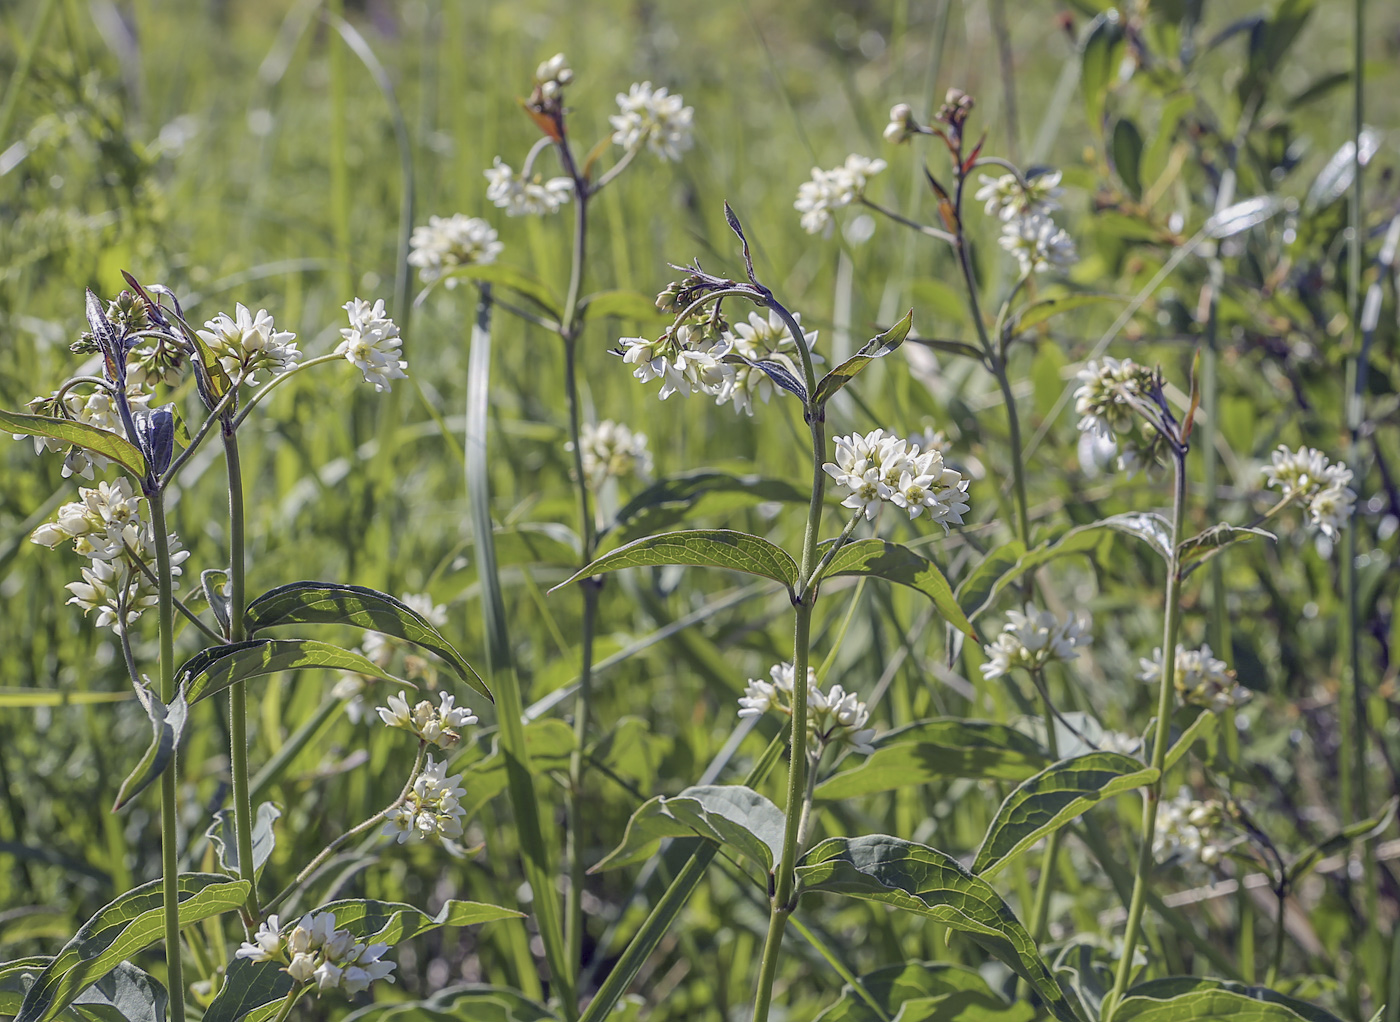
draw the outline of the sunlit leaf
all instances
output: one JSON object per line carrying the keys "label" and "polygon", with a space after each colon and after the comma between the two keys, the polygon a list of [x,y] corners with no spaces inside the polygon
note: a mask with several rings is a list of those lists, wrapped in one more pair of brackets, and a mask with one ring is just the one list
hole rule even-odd
{"label": "sunlit leaf", "polygon": [[623,867],[646,859],[655,845],[664,838],[698,836],[760,864],[765,872],[771,871],[781,853],[785,815],[774,803],[751,789],[740,785],[688,787],[676,796],[654,798],[643,804],[632,816],[620,845],[591,869],[594,873]]}
{"label": "sunlit leaf", "polygon": [[791,590],[798,582],[799,569],[792,557],[774,544],[757,536],[731,530],[689,530],[642,538],[603,555],[551,591],[596,575],[633,567],[680,565],[717,567],[766,577],[782,583]]}
{"label": "sunlit leaf", "polygon": [[1208,219],[1204,227],[1205,232],[1212,238],[1221,239],[1227,238],[1261,224],[1275,215],[1283,208],[1281,200],[1271,195],[1263,195],[1238,202],[1218,212]]}
{"label": "sunlit leaf", "polygon": [[1263,529],[1219,523],[1183,541],[1178,547],[1178,559],[1183,575],[1188,575],[1229,546],[1256,538],[1264,538],[1276,542],[1277,536]]}
{"label": "sunlit leaf", "polygon": [[1113,1013],[1114,1019],[1124,1022],[1193,1022],[1197,1020],[1229,1019],[1238,1022],[1341,1022],[1336,1016],[1317,1007],[1265,988],[1222,980],[1193,977],[1170,977],[1140,984],[1129,989]]}
{"label": "sunlit leaf", "polygon": [[[240,874],[238,850],[234,826],[234,810],[222,809],[215,814],[213,823],[206,829],[205,834],[215,849],[221,868],[234,877]],[[274,824],[281,816],[281,809],[273,802],[264,802],[258,806],[253,821],[251,839],[255,874],[259,874],[274,850],[276,842]]]}
{"label": "sunlit leaf", "polygon": [[838,1000],[817,1016],[816,1022],[883,1022],[866,997],[874,1000],[887,1019],[899,1018],[900,1022],[1028,1022],[1035,1017],[1036,1011],[1028,1001],[1009,1003],[993,991],[985,978],[969,967],[948,962],[910,962],[887,966],[860,977],[864,997],[847,984]]}
{"label": "sunlit leaf", "polygon": [[911,309],[900,321],[867,342],[852,356],[830,371],[818,384],[815,396],[815,404],[822,405],[847,384],[872,361],[882,357],[897,349],[907,336],[912,324],[913,309]]}
{"label": "sunlit leaf", "polygon": [[239,681],[285,671],[316,668],[348,671],[404,685],[409,683],[390,675],[364,656],[324,642],[300,639],[256,639],[243,642],[211,647],[197,654],[179,668],[176,678],[186,699],[191,705],[222,691]]}
{"label": "sunlit leaf", "polygon": [[935,563],[907,547],[879,539],[862,539],[849,542],[838,551],[822,574],[822,578],[848,575],[877,577],[915,589],[928,597],[945,621],[975,640],[976,635],[963,611],[954,598],[951,586]]}
{"label": "sunlit leaf", "polygon": [[138,447],[116,433],[69,419],[0,410],[0,428],[15,434],[53,439],[69,445],[78,447],[112,461],[126,469],[139,479],[143,479],[147,471],[146,459]]}
{"label": "sunlit leaf", "polygon": [[160,776],[173,760],[187,719],[188,704],[185,695],[179,691],[168,708],[146,685],[136,686],[136,695],[146,711],[153,730],[151,743],[138,763],[121,785],[113,809],[120,810]]}

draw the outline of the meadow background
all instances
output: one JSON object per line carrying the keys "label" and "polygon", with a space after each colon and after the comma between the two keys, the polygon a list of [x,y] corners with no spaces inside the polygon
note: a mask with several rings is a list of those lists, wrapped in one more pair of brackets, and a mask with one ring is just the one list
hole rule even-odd
{"label": "meadow background", "polygon": [[[1134,294],[1163,263],[1166,214],[1209,215],[1189,170],[1144,214],[1130,210],[1079,86],[1080,41],[1097,3],[635,2],[347,2],[345,11],[391,79],[397,112],[364,64],[320,21],[317,3],[31,0],[0,11],[0,179],[0,407],[18,408],[71,373],[85,287],[114,295],[122,268],[175,289],[193,322],[242,303],[268,309],[312,351],[329,350],[340,304],[352,295],[395,301],[402,228],[457,211],[492,220],[506,246],[501,258],[563,288],[568,270],[568,217],[506,219],[485,200],[483,171],[497,154],[516,166],[538,133],[517,104],[538,62],[563,49],[573,67],[571,131],[583,149],[606,133],[616,93],[643,79],[681,93],[694,109],[696,147],[677,165],[644,158],[595,203],[588,290],[658,291],[691,258],[731,275],[740,267],[721,202],[743,217],[763,279],[820,334],[818,352],[849,350],[912,307],[918,336],[971,339],[951,257],[885,221],[825,241],[803,233],[791,202],[810,170],[857,152],[891,161],[869,194],[888,205],[934,217],[920,161],[939,171],[942,150],[893,149],[879,135],[896,100],[930,115],[951,85],[972,93],[989,152],[1064,170],[1065,214],[1082,259],[1054,289]],[[244,431],[252,593],[298,578],[352,581],[392,593],[427,592],[450,610],[446,634],[474,662],[483,656],[482,611],[461,457],[471,290],[438,290],[414,308],[417,281],[395,306],[411,377],[382,397],[347,370],[300,376]],[[24,441],[0,448],[0,959],[54,951],[98,906],[159,871],[155,800],[110,813],[116,788],[150,736],[111,638],[62,603],[79,563],[25,541],[72,487]],[[730,737],[743,684],[791,655],[786,595],[720,575],[661,571],[610,582],[602,602],[589,861],[603,857],[641,800],[692,784]],[[1295,851],[1337,829],[1344,727],[1337,564],[1297,526],[1226,561],[1233,666],[1254,691],[1234,782],[1276,840]],[[1343,453],[1344,199],[1295,218],[1296,263],[1317,267],[1316,288],[1262,280],[1272,267],[1238,251],[1221,313],[1221,517],[1246,518],[1259,464],[1280,441]],[[543,592],[573,571],[552,523],[573,521],[560,350],[553,339],[499,316],[490,403],[493,498],[514,653],[531,704],[576,677],[577,597]],[[284,811],[272,869],[291,869],[399,787],[402,748],[386,730],[347,719],[326,674],[274,677],[254,697],[254,772],[310,720],[318,736],[264,787]],[[1154,4],[1163,24],[1198,9],[1203,42],[1254,15],[1298,14],[1300,34],[1276,65],[1238,193],[1305,197],[1351,130],[1351,85],[1327,77],[1351,66],[1352,5],[1324,2]],[[934,548],[951,579],[1004,534],[1005,427],[994,382],[970,364],[909,347],[863,377],[832,431],[940,428],[972,481],[973,524]],[[1396,613],[1400,454],[1394,284],[1389,284],[1369,382],[1372,422],[1358,512],[1368,797],[1374,809],[1397,787],[1400,738]],[[871,587],[824,603],[813,634],[823,656],[850,615],[831,678],[868,694],[882,682],[878,726],[944,713],[1012,720],[1022,711],[1013,693],[979,682],[975,645],[950,666],[945,631],[916,596]],[[649,324],[592,323],[581,348],[588,419],[612,418],[647,432],[659,476],[708,467],[792,481],[801,416],[778,400],[749,420],[702,398],[658,403],[606,349]],[[1393,862],[1378,861],[1362,880],[1333,872],[1310,887],[1285,978],[1345,1018],[1400,1017],[1400,891]],[[1030,460],[1033,520],[1045,529],[1167,503],[1166,486],[1148,477],[1092,477],[1079,466],[1073,417],[1046,418],[1116,309],[1087,306],[1016,349],[1012,373],[1027,432],[1046,431]],[[1123,538],[1097,562],[1069,559],[1048,570],[1054,610],[1087,609],[1099,623],[1062,700],[1122,729],[1151,715],[1137,662],[1159,644],[1160,566]],[[741,1017],[768,910],[762,897],[717,868],[637,984],[649,1019]],[[481,848],[459,862],[418,846],[345,867],[341,890],[430,907],[454,896],[517,905],[521,885],[508,803],[483,796],[468,835]],[[469,980],[540,992],[526,925],[442,931],[399,948],[398,998]],[[1000,794],[972,781],[903,789],[826,815],[829,833],[881,829],[956,850],[974,848]],[[1382,133],[1366,182],[1373,249],[1400,202],[1400,7],[1372,2],[1366,34],[1367,121]],[[1164,368],[1183,389],[1202,328],[1195,312],[1205,268],[1188,258],[1109,351]],[[870,907],[833,904],[822,925],[858,971],[902,956],[977,959],[935,926],[910,926]],[[227,796],[227,722],[205,706],[181,759],[190,847]],[[184,478],[171,514],[197,564],[220,564],[225,546],[222,477],[211,449]],[[587,958],[614,956],[647,904],[629,872],[589,879]],[[1117,899],[1097,865],[1078,849],[1065,859],[1054,919],[1107,935]],[[1155,180],[1187,134],[1158,139],[1165,101],[1136,79],[1110,88],[1113,118],[1132,117],[1145,139],[1143,181]],[[1249,25],[1197,56],[1191,87],[1232,126]],[[1226,896],[1183,909],[1208,945],[1254,956],[1250,903]],[[793,1019],[812,1018],[842,983],[803,947],[780,982]],[[707,507],[696,523],[728,524],[793,542],[796,523],[747,502]],[[1015,282],[988,219],[979,239],[979,272],[993,295]],[[1209,597],[1199,577],[1186,594],[1186,637],[1204,638]],[[768,720],[739,748],[725,776],[739,775],[778,727]],[[472,704],[483,720],[460,765],[490,756],[491,707]],[[1175,936],[1158,950],[1188,971],[1204,952]],[[563,796],[543,770],[538,789],[548,825]],[[396,129],[406,133],[413,189],[407,193]],[[327,1018],[345,1010],[329,1000],[301,1010]],[[562,762],[539,730],[544,769]]]}

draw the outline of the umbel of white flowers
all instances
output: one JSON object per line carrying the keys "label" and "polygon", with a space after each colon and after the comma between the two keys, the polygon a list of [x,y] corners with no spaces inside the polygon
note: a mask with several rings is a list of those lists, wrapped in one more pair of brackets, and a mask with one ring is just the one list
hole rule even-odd
{"label": "umbel of white flowers", "polygon": [[1304,446],[1292,451],[1283,445],[1273,452],[1271,463],[1262,469],[1267,486],[1281,489],[1283,498],[1302,504],[1305,508],[1307,520],[1329,540],[1335,540],[1352,516],[1356,494],[1348,485],[1354,476],[1343,461],[1333,464],[1318,450]]}
{"label": "umbel of white flowers", "polygon": [[649,81],[633,84],[627,93],[618,93],[616,97],[620,112],[608,118],[614,130],[612,137],[614,143],[630,151],[645,145],[658,157],[666,161],[678,161],[693,145],[692,130],[693,108],[684,106],[682,95],[670,95],[665,87],[653,88]]}
{"label": "umbel of white flowers", "polygon": [[[825,692],[816,684],[815,670],[809,666],[807,674],[808,712],[807,730],[812,756],[818,759],[827,746],[844,744],[867,756],[874,751],[871,741],[875,734],[874,729],[868,728],[869,711],[853,692],[846,692],[842,686],[835,685]],[[770,682],[751,678],[740,701],[740,718],[760,715],[771,709],[790,717],[795,673],[792,663],[775,664],[770,670]]]}
{"label": "umbel of white flowers", "polygon": [[1140,409],[1149,402],[1155,379],[1153,371],[1129,359],[1120,360],[1107,357],[1100,360],[1089,360],[1076,375],[1080,385],[1074,393],[1076,413],[1080,416],[1078,430],[1110,444],[1118,451],[1117,467],[1131,476],[1138,468],[1155,466],[1161,459],[1167,441],[1154,426],[1144,421]]}
{"label": "umbel of white flowers", "polygon": [[314,982],[319,992],[341,986],[349,995],[365,990],[371,982],[384,979],[393,984],[396,963],[381,960],[389,945],[383,943],[365,944],[356,940],[349,930],[337,928],[333,912],[308,913],[284,935],[278,915],[270,915],[262,922],[251,941],[243,942],[234,957],[255,962],[275,961],[283,963],[283,970],[298,984],[304,986]]}
{"label": "umbel of white flowers", "polygon": [[967,495],[968,480],[944,463],[942,452],[935,448],[921,450],[918,444],[878,429],[868,434],[844,436],[835,438],[835,461],[823,464],[823,468],[846,493],[843,505],[873,518],[885,502],[908,512],[911,519],[922,515],[948,529],[949,523],[961,524],[969,507]]}
{"label": "umbel of white flowers", "polygon": [[460,786],[461,774],[446,776],[447,761],[439,763],[430,755],[422,772],[415,780],[404,801],[385,813],[386,822],[381,831],[384,836],[393,837],[401,844],[412,841],[449,840],[462,836],[465,810],[459,802],[466,789]]}
{"label": "umbel of white flowers", "polygon": [[415,227],[410,240],[411,250],[408,263],[419,268],[420,277],[426,285],[446,276],[445,287],[454,288],[462,281],[450,274],[453,268],[494,263],[504,246],[498,239],[497,232],[485,220],[458,213],[450,217],[429,216],[429,224]]}
{"label": "umbel of white flowers", "polygon": [[1091,641],[1088,621],[1070,613],[1063,621],[1049,611],[1039,610],[1028,602],[1022,610],[1010,610],[1001,631],[992,642],[983,647],[988,660],[979,667],[984,679],[993,679],[1007,675],[1014,667],[1036,672],[1055,661],[1067,662],[1078,658],[1076,647],[1087,646]]}
{"label": "umbel of white flowers", "polygon": [[461,741],[461,735],[457,729],[477,722],[478,718],[466,707],[455,707],[455,697],[443,691],[439,696],[439,704],[436,708],[427,700],[421,700],[411,708],[403,695],[396,693],[389,697],[387,706],[376,707],[377,712],[386,726],[403,729],[413,734],[423,742],[445,750],[453,747]]}
{"label": "umbel of white flowers", "polygon": [[[1251,698],[1251,692],[1237,683],[1235,674],[1224,661],[1214,657],[1210,644],[1204,644],[1198,649],[1190,649],[1180,644],[1176,647],[1174,677],[1174,687],[1184,704],[1203,707],[1217,714],[1227,709],[1240,706]],[[1152,659],[1140,658],[1142,680],[1152,685],[1160,684],[1162,667],[1162,651],[1160,647],[1155,649]]]}
{"label": "umbel of white flowers", "polygon": [[[630,478],[645,480],[651,476],[653,464],[646,434],[632,431],[625,425],[608,419],[596,424],[584,423],[580,435],[581,459],[585,480],[590,489],[598,492],[611,479],[624,480]],[[565,443],[565,450],[573,452],[573,441]]]}
{"label": "umbel of white flowers", "polygon": [[222,312],[204,324],[207,329],[197,331],[198,336],[208,345],[231,380],[257,386],[254,374],[265,366],[276,375],[294,366],[302,357],[294,342],[296,334],[277,330],[272,316],[261,308],[254,316],[242,303],[236,303],[234,317]]}
{"label": "umbel of white flowers", "polygon": [[1185,866],[1197,863],[1212,865],[1218,863],[1230,846],[1229,842],[1222,840],[1221,830],[1225,817],[1222,805],[1216,800],[1201,801],[1194,799],[1190,789],[1183,787],[1174,799],[1163,801],[1160,807],[1153,842],[1154,856],[1159,862],[1174,858]]}
{"label": "umbel of white flowers", "polygon": [[794,208],[801,213],[801,225],[808,233],[830,235],[834,225],[832,211],[851,205],[862,197],[870,179],[887,167],[885,160],[849,154],[843,165],[827,170],[813,167],[811,173],[811,180],[800,185]]}

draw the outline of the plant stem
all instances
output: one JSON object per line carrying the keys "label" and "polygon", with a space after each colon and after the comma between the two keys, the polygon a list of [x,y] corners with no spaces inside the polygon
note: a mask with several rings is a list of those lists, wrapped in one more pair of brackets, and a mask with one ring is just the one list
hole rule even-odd
{"label": "plant stem", "polygon": [[[346,296],[352,293],[354,277],[351,260],[350,202],[347,154],[348,86],[345,58],[346,44],[332,35],[327,41],[327,56],[331,105],[329,133],[329,197],[331,209],[331,223],[335,245],[338,291]],[[332,21],[344,18],[344,0],[327,0],[327,11]]]}
{"label": "plant stem", "polygon": [[[229,691],[230,753],[234,823],[240,877],[250,885],[246,907],[254,919],[259,918],[257,880],[252,847],[252,811],[249,782],[246,680],[233,682]],[[240,454],[236,434],[227,418],[221,427],[228,478],[230,539],[229,596],[229,642],[236,643],[245,639],[246,571],[246,545],[244,500]]]}
{"label": "plant stem", "polygon": [[[1045,939],[1048,922],[1050,896],[1052,892],[1055,864],[1063,830],[1055,830],[1048,836],[1043,856],[1031,916],[1031,935],[1037,943]],[[1039,668],[1033,671],[1037,689],[1041,694],[1047,733],[1047,745],[1053,760],[1059,761],[1058,740],[1056,730],[1056,713]]]}
{"label": "plant stem", "polygon": [[1286,898],[1281,896],[1277,898],[1277,917],[1275,921],[1275,928],[1273,950],[1264,985],[1271,988],[1275,986],[1281,967],[1285,943]]}
{"label": "plant stem", "polygon": [[1178,552],[1184,515],[1187,483],[1184,449],[1174,452],[1174,483],[1170,554],[1168,564],[1165,604],[1162,667],[1157,709],[1157,721],[1152,753],[1152,765],[1158,772],[1158,777],[1147,789],[1144,802],[1141,842],[1123,943],[1122,956],[1119,961],[1113,989],[1104,1005],[1104,1022],[1111,1022],[1113,1012],[1127,989],[1154,862],[1153,844],[1162,788],[1162,774],[1166,760],[1175,678],[1175,654],[1180,617],[1180,591],[1181,577]]}
{"label": "plant stem", "polygon": [[[167,984],[171,1022],[183,1022],[185,1016],[180,937],[178,881],[177,755],[161,776],[161,818],[164,927],[167,963]],[[155,489],[148,496],[156,553],[158,581],[160,658],[160,689],[162,701],[168,706],[175,698],[173,579],[162,489]]]}

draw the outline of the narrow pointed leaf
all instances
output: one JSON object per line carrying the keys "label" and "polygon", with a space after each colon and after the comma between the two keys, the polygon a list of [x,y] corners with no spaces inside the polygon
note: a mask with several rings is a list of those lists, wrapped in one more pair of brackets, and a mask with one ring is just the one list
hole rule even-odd
{"label": "narrow pointed leaf", "polygon": [[551,591],[596,575],[633,567],[673,565],[685,565],[724,568],[770,578],[783,584],[791,591],[798,582],[799,569],[792,557],[774,544],[757,536],[732,530],[692,530],[668,533],[637,540],[600,557]]}
{"label": "narrow pointed leaf", "polygon": [[138,447],[116,433],[87,424],[61,418],[0,410],[0,427],[13,434],[42,437],[57,440],[111,460],[126,469],[139,479],[143,479],[147,471],[146,459]]}
{"label": "narrow pointed leaf", "polygon": [[849,542],[839,550],[823,573],[822,578],[849,575],[878,577],[915,589],[928,597],[945,621],[975,640],[976,634],[953,594],[951,586],[935,563],[907,547],[879,539],[863,539]]}
{"label": "narrow pointed leaf", "polygon": [[[235,833],[234,810],[224,809],[216,813],[214,821],[204,833],[215,849],[221,868],[231,875],[239,876],[238,848]],[[255,873],[259,874],[274,850],[276,842],[274,824],[281,816],[281,809],[273,802],[265,802],[259,805],[254,818],[251,837]]]}
{"label": "narrow pointed leaf", "polygon": [[977,854],[972,871],[985,878],[999,870],[1014,856],[1100,802],[1120,793],[1154,782],[1158,775],[1156,770],[1129,756],[1110,752],[1096,752],[1057,763],[1019,785],[1002,803]]}
{"label": "narrow pointed leaf", "polygon": [[1265,988],[1229,981],[1192,977],[1170,977],[1140,984],[1128,990],[1124,999],[1114,1011],[1114,1019],[1120,1022],[1193,1022],[1197,1020],[1229,1019],[1233,1022],[1341,1022],[1337,1017],[1315,1006]]}
{"label": "narrow pointed leaf", "polygon": [[1165,560],[1170,558],[1171,550],[1171,534],[1170,525],[1162,515],[1150,512],[1131,512],[1111,516],[1095,523],[1096,527],[1111,529],[1141,539],[1150,546]]}
{"label": "narrow pointed leaf", "polygon": [[990,553],[984,567],[980,566],[959,586],[958,602],[970,619],[974,619],[991,607],[998,594],[1018,578],[1060,557],[1090,553],[1098,547],[1103,539],[1097,532],[1102,522],[1074,528],[1019,555],[1020,543],[1014,541]]}
{"label": "narrow pointed leaf", "polygon": [[769,873],[781,851],[785,819],[783,812],[770,800],[747,787],[709,785],[691,787],[672,797],[656,797],[643,804],[633,815],[620,845],[589,871],[594,873],[626,866],[647,859],[655,845],[664,838],[698,836],[760,864]]}
{"label": "narrow pointed leaf", "polygon": [[1208,219],[1203,229],[1209,236],[1218,240],[1227,238],[1265,222],[1279,212],[1283,207],[1281,200],[1271,195],[1262,195],[1233,204]]}
{"label": "narrow pointed leaf", "polygon": [[1218,730],[1220,719],[1218,715],[1207,710],[1203,709],[1190,724],[1185,727],[1176,740],[1168,749],[1163,769],[1165,771],[1169,770],[1186,755],[1197,742],[1210,739]]}
{"label": "narrow pointed leaf", "polygon": [[912,326],[912,308],[900,321],[867,342],[852,356],[830,371],[818,384],[815,399],[816,405],[822,405],[847,384],[872,361],[888,354],[898,348],[905,340]]}
{"label": "narrow pointed leaf", "polygon": [[1010,1004],[992,990],[985,979],[972,968],[947,962],[916,962],[910,961],[884,967],[859,978],[864,997],[847,983],[840,998],[817,1016],[815,1022],[881,1022],[881,1018],[866,998],[874,1001],[887,1019],[899,1018],[901,1022],[1030,1022],[1037,1013],[1027,1000]]}
{"label": "narrow pointed leaf", "polygon": [[486,264],[456,267],[445,273],[419,295],[414,304],[419,304],[433,287],[448,280],[467,279],[502,287],[530,300],[557,319],[560,302],[545,283],[523,269],[502,264]]}
{"label": "narrow pointed leaf", "polygon": [[1178,548],[1178,555],[1183,576],[1188,575],[1229,546],[1261,537],[1273,541],[1277,540],[1276,535],[1260,528],[1237,526],[1221,523],[1183,541]]}
{"label": "narrow pointed leaf", "polygon": [[348,671],[412,687],[409,683],[391,675],[363,656],[324,642],[300,639],[256,639],[208,648],[188,660],[178,671],[177,680],[187,701],[193,704],[227,689],[235,682],[284,671],[315,668]]}
{"label": "narrow pointed leaf", "polygon": [[797,870],[803,892],[823,891],[890,905],[931,918],[952,929],[963,933],[1026,980],[1052,1014],[1063,1022],[1080,1022],[1064,992],[1037,951],[1034,940],[988,883],[966,871],[955,859],[935,849],[887,835],[871,835],[854,838],[832,838],[818,844],[803,857]]}
{"label": "narrow pointed leaf", "polygon": [[1079,308],[1108,303],[1126,303],[1128,299],[1120,295],[1079,293],[1048,298],[1029,303],[1012,316],[1007,334],[1012,336],[1031,330],[1059,315]]}
{"label": "narrow pointed leaf", "polygon": [[[164,938],[163,880],[157,879],[126,892],[87,921],[38,977],[26,995],[15,1022],[47,1022],[68,1006],[80,993],[118,965]],[[249,884],[220,875],[189,872],[178,877],[179,920],[182,926],[238,909],[246,900]]]}
{"label": "narrow pointed leaf", "polygon": [[776,361],[763,359],[757,360],[751,359],[738,352],[732,351],[723,356],[722,360],[728,363],[745,365],[765,373],[778,387],[795,395],[805,403],[807,399],[807,392],[803,383],[784,365]]}
{"label": "narrow pointed leaf", "polygon": [[1328,856],[1346,851],[1355,843],[1379,835],[1389,827],[1396,814],[1400,797],[1392,797],[1376,815],[1345,827],[1330,837],[1306,850],[1285,872],[1289,885],[1294,887]]}
{"label": "narrow pointed leaf", "polygon": [[247,609],[245,620],[249,635],[265,628],[288,624],[344,624],[372,630],[396,637],[432,652],[450,664],[467,684],[488,699],[493,698],[485,683],[472,667],[424,616],[388,594],[360,586],[314,581],[299,581],[273,589],[254,600]]}
{"label": "narrow pointed leaf", "polygon": [[145,685],[136,687],[136,694],[151,721],[153,733],[151,743],[137,765],[122,783],[113,807],[114,811],[120,810],[160,776],[173,760],[186,722],[188,705],[184,693],[179,693],[168,707]]}

